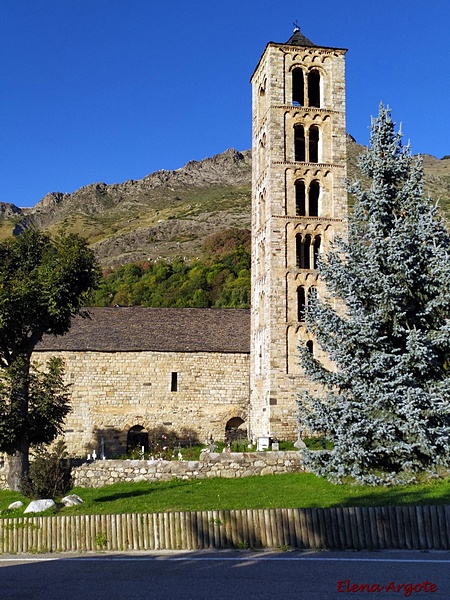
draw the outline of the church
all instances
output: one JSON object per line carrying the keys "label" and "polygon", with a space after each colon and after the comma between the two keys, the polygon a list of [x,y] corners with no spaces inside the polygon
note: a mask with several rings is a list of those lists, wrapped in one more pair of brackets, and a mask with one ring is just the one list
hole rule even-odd
{"label": "church", "polygon": [[262,438],[297,439],[296,399],[299,391],[311,385],[302,373],[297,356],[299,345],[305,345],[318,359],[326,361],[305,328],[304,315],[311,289],[322,293],[317,274],[317,256],[326,251],[335,236],[346,236],[347,224],[345,100],[345,49],[315,45],[296,28],[287,43],[268,43],[251,78],[252,90],[252,309],[92,308],[89,319],[76,318],[70,332],[62,337],[45,337],[38,346],[33,359],[42,364],[52,355],[63,357],[73,408],[65,423],[65,438],[70,454],[82,456],[102,447],[107,457],[123,453],[148,430],[161,426],[200,440],[223,440],[228,431],[241,430],[253,443]]}

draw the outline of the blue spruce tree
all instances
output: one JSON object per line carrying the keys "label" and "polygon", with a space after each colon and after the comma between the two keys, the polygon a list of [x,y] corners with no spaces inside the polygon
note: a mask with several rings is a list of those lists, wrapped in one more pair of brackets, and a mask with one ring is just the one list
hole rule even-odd
{"label": "blue spruce tree", "polygon": [[389,110],[381,105],[378,117],[372,123],[370,147],[360,160],[362,175],[371,179],[370,189],[365,189],[358,183],[348,189],[355,197],[354,210],[349,220],[349,241],[337,241],[331,251],[319,265],[319,275],[326,285],[326,297],[311,296],[307,309],[306,322],[318,345],[330,358],[334,367],[328,370],[305,349],[300,348],[302,366],[310,379],[320,385],[322,392],[316,396],[306,391],[299,399],[299,419],[302,428],[321,433],[332,443],[332,449],[315,452],[305,451],[306,464],[314,472],[336,482],[349,478],[368,484],[401,484],[415,481],[420,473],[437,474],[450,464],[450,237],[434,206],[423,194],[423,171],[421,161],[412,159],[409,147],[402,147],[401,132],[396,132]]}

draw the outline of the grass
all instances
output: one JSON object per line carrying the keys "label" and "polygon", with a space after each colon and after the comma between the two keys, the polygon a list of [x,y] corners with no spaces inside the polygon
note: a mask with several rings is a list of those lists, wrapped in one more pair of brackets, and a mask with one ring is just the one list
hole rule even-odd
{"label": "grass", "polygon": [[[323,479],[307,473],[261,476],[233,479],[214,478],[199,480],[173,480],[169,482],[115,484],[98,488],[74,488],[73,492],[83,498],[84,502],[82,506],[59,509],[59,514],[110,514],[223,509],[268,508],[356,506],[419,505],[449,504],[450,481],[446,480],[433,483],[394,487],[377,487],[346,485],[334,485]],[[0,507],[3,517],[21,517],[24,510],[5,511],[9,503],[22,498],[19,494],[8,491],[0,491]]]}

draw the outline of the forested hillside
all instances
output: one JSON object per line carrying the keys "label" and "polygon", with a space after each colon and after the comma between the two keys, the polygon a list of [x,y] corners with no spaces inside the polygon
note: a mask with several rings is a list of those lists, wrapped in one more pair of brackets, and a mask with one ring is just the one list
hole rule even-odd
{"label": "forested hillside", "polygon": [[140,305],[152,307],[222,307],[245,308],[250,305],[250,231],[234,229],[220,232],[209,237],[204,241],[201,256],[195,260],[188,260],[179,257],[171,261],[165,259],[149,262],[130,263],[120,267],[105,270],[104,277],[99,289],[89,297],[88,303],[92,306],[109,306],[120,305],[125,306]]}
{"label": "forested hillside", "polygon": [[[231,150],[201,161],[192,161],[176,171],[158,171],[139,180],[113,184],[97,183],[86,186],[72,193],[53,192],[46,195],[33,208],[21,209],[12,204],[0,203],[0,239],[33,227],[53,233],[60,229],[81,234],[86,238],[104,269],[105,278],[99,290],[88,301],[95,305],[195,306],[202,307],[248,306],[250,299],[250,256],[249,237],[251,205],[251,151],[240,152]],[[450,213],[450,157],[436,158],[427,154],[424,158],[425,193],[440,203],[443,215],[448,221]],[[362,177],[357,165],[358,157],[365,148],[347,135],[348,178],[351,182]],[[353,200],[349,197],[350,208]]]}

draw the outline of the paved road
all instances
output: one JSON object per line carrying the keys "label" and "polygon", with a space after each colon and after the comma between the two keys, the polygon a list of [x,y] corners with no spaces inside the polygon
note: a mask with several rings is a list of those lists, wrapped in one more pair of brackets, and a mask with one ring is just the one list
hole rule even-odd
{"label": "paved road", "polygon": [[204,551],[200,552],[179,552],[30,556],[0,556],[0,600],[275,600],[329,600],[351,598],[388,598],[394,600],[404,598],[443,600],[450,600],[450,552],[389,551],[372,553],[364,552],[291,552],[266,552]]}

